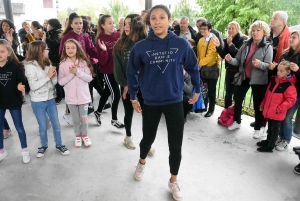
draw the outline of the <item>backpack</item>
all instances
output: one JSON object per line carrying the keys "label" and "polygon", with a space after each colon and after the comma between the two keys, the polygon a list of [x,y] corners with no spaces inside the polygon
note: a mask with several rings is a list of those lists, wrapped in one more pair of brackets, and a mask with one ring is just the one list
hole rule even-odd
{"label": "backpack", "polygon": [[221,113],[220,117],[218,119],[218,123],[222,125],[227,127],[233,124],[234,120],[234,106],[229,106],[231,107],[226,108],[225,107]]}

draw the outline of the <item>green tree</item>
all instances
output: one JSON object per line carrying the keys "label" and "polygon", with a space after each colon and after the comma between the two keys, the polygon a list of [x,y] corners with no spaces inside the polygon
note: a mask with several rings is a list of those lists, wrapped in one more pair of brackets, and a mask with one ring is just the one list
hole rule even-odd
{"label": "green tree", "polygon": [[209,0],[211,1],[203,0],[197,0],[198,5],[202,8],[202,12],[198,16],[206,17],[208,21],[212,22],[213,26],[217,29],[224,33],[227,26],[230,21],[237,21],[241,26],[242,32],[247,33],[250,26],[254,20],[262,20],[268,23],[270,20],[274,11],[279,10],[284,10],[288,13],[289,17],[288,24],[292,25],[296,24],[299,17],[298,12],[300,8],[300,5],[297,0],[284,0],[286,1],[278,0],[251,0],[253,1],[245,0]]}
{"label": "green tree", "polygon": [[83,1],[80,1],[79,8],[78,6],[77,14],[81,16],[81,15],[84,16],[88,15],[91,16],[92,22],[95,24],[97,24],[99,17],[100,12],[99,12],[101,9],[101,7],[97,1],[93,0],[87,0]]}
{"label": "green tree", "polygon": [[188,17],[190,22],[190,26],[194,27],[195,25],[195,14],[196,12],[192,9],[190,5],[190,1],[188,0],[181,0],[179,4],[176,6],[172,12],[172,18],[173,20],[178,19],[184,16]]}
{"label": "green tree", "polygon": [[118,28],[118,19],[121,17],[126,17],[128,14],[133,13],[135,12],[133,11],[126,5],[124,3],[117,0],[112,0],[108,3],[108,7],[106,8],[107,7],[102,8],[101,12],[104,14],[111,15],[115,22],[116,28]]}
{"label": "green tree", "polygon": [[63,22],[64,19],[68,18],[69,14],[68,14],[67,10],[60,10],[57,15],[57,19],[61,22]]}

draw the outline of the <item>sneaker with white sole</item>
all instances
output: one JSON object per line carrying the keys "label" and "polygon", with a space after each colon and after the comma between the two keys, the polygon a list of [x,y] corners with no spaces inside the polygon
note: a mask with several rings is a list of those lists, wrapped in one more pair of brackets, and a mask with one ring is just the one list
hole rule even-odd
{"label": "sneaker with white sole", "polygon": [[1,161],[7,156],[7,152],[3,149],[1,150],[0,151],[0,161]]}
{"label": "sneaker with white sole", "polygon": [[136,167],[135,174],[134,176],[136,180],[140,181],[142,178],[144,173],[145,165],[145,164],[140,163],[140,160],[139,160],[137,165]]}
{"label": "sneaker with white sole", "polygon": [[22,149],[23,163],[25,163],[25,164],[30,162],[30,156],[28,151],[26,150],[28,149],[24,149],[23,151]]}
{"label": "sneaker with white sole", "polygon": [[96,110],[94,113],[96,121],[99,126],[101,125],[101,113],[99,114]]}
{"label": "sneaker with white sole", "polygon": [[126,126],[119,121],[117,120],[113,120],[115,121],[111,121],[111,123],[114,127],[119,128],[123,128]]}
{"label": "sneaker with white sole", "polygon": [[148,156],[153,156],[155,153],[155,148],[151,147],[148,153]]}
{"label": "sneaker with white sole", "polygon": [[182,191],[179,186],[178,182],[173,182],[173,183],[169,181],[168,183],[168,187],[171,192],[172,192],[173,198],[177,201],[179,201],[183,199],[183,195]]}
{"label": "sneaker with white sole", "polygon": [[69,114],[64,113],[63,117],[69,125],[73,126],[73,120],[71,115]]}
{"label": "sneaker with white sole", "polygon": [[76,137],[75,140],[75,146],[76,148],[80,148],[82,144],[82,139],[79,135],[79,137]]}
{"label": "sneaker with white sole", "polygon": [[37,158],[39,158],[43,157],[45,153],[48,148],[49,147],[42,147],[44,146],[38,148]]}
{"label": "sneaker with white sole", "polygon": [[260,130],[255,130],[254,133],[253,138],[255,139],[259,139],[261,137]]}
{"label": "sneaker with white sole", "polygon": [[278,136],[278,138],[276,142],[275,141],[275,146],[277,146],[282,140],[280,136]]}
{"label": "sneaker with white sole", "polygon": [[228,127],[228,130],[233,130],[237,129],[241,127],[241,124],[239,124],[235,121],[234,120],[233,124]]}
{"label": "sneaker with white sole", "polygon": [[3,132],[4,139],[6,139],[10,137],[12,132],[11,129],[7,130],[4,129]]}
{"label": "sneaker with white sole", "polygon": [[89,137],[87,136],[89,135],[84,135],[83,137],[82,135],[82,139],[84,143],[84,145],[88,147],[92,145],[92,143]]}
{"label": "sneaker with white sole", "polygon": [[126,136],[124,140],[125,144],[128,149],[135,149],[136,147],[133,141],[133,138],[130,136]]}
{"label": "sneaker with white sole", "polygon": [[276,147],[276,150],[281,151],[283,151],[288,148],[288,142],[286,140],[282,140],[276,145],[275,149]]}
{"label": "sneaker with white sole", "polygon": [[66,147],[65,145],[59,145],[61,146],[56,146],[56,150],[60,151],[61,153],[61,154],[65,156],[70,154],[70,152]]}

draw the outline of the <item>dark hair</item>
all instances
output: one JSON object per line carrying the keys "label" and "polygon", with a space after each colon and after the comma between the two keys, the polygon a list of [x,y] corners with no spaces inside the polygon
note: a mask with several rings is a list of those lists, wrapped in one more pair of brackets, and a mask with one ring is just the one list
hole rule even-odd
{"label": "dark hair", "polygon": [[199,26],[202,27],[208,27],[208,30],[211,30],[212,28],[212,24],[209,22],[201,22],[203,23]]}
{"label": "dark hair", "polygon": [[37,21],[32,21],[31,25],[37,29],[40,29],[44,27]]}
{"label": "dark hair", "polygon": [[130,14],[125,17],[125,20],[129,18],[131,19],[130,28],[131,31],[130,32],[128,36],[126,35],[124,29],[122,34],[121,32],[121,36],[116,43],[114,47],[114,48],[119,54],[123,53],[121,52],[128,47],[131,41],[136,42],[145,38],[146,38],[147,34],[147,31],[145,26],[140,15],[136,14]]}
{"label": "dark hair", "polygon": [[69,16],[69,18],[67,26],[63,32],[61,33],[61,37],[62,37],[70,31],[74,29],[71,27],[71,23],[72,24],[74,19],[79,18],[81,18],[78,14],[74,12],[75,13],[71,13]]}
{"label": "dark hair", "polygon": [[166,10],[164,11],[167,13],[168,17],[169,20],[171,17],[171,13],[167,6],[160,4],[161,5],[157,5],[151,8],[146,17],[145,22],[149,27],[150,25],[150,16],[153,10],[161,8],[160,9]]}
{"label": "dark hair", "polygon": [[89,22],[85,19],[83,19],[83,31],[84,33],[88,32],[89,27],[90,29]]}
{"label": "dark hair", "polygon": [[97,35],[96,37],[99,38],[102,33],[104,33],[104,30],[101,25],[104,25],[106,20],[106,19],[112,17],[109,15],[103,15],[99,18],[98,22]]}
{"label": "dark hair", "polygon": [[62,27],[62,26],[58,19],[54,18],[48,20],[48,24],[54,29],[52,30],[61,29]]}
{"label": "dark hair", "polygon": [[9,26],[10,28],[14,30],[13,34],[13,38],[17,37],[16,28],[12,21],[11,21],[8,19],[3,19],[0,24],[0,35],[6,34],[3,32],[2,25],[5,21]]}
{"label": "dark hair", "polygon": [[82,15],[80,17],[85,20],[87,20],[87,17]]}

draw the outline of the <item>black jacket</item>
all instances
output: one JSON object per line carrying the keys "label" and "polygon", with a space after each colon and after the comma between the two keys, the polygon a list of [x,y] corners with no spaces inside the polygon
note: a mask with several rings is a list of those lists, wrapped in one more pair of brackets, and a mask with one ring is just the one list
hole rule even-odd
{"label": "black jacket", "polygon": [[[217,51],[222,59],[226,58],[224,57],[229,53],[233,59],[236,55],[238,51],[245,41],[249,39],[246,35],[239,33],[235,35],[236,36],[232,39],[232,43],[233,43],[229,48],[228,42],[227,44],[227,39],[224,39],[224,45],[223,49],[221,44],[218,48],[217,46]],[[239,66],[234,66],[230,64],[226,61],[225,63],[225,67],[228,68],[232,69],[230,70],[234,70],[238,71]]]}
{"label": "black jacket", "polygon": [[[218,31],[212,28],[211,30],[211,34],[212,32],[219,40],[221,44],[220,47],[222,47],[223,49],[224,45],[223,38],[221,33]],[[196,35],[196,44],[197,44],[199,40],[203,37],[199,31]]]}
{"label": "black jacket", "polygon": [[17,85],[21,82],[23,84],[25,84],[25,77],[24,73],[19,65],[14,62],[11,58],[9,58],[6,64],[2,67],[0,67],[0,108],[3,109],[19,110],[22,106],[22,92],[17,89]]}
{"label": "black jacket", "polygon": [[[196,38],[197,32],[189,25],[188,27],[191,34],[191,38],[196,42],[197,45]],[[177,24],[174,28],[174,33],[178,36],[180,36],[180,26],[178,25]],[[169,28],[170,30],[170,27]]]}
{"label": "black jacket", "polygon": [[[53,64],[57,64],[60,63],[59,51],[60,41],[61,39],[59,35],[62,31],[61,29],[57,29],[55,30],[51,30],[47,32],[46,38],[46,42],[48,46],[49,50],[49,58]],[[56,67],[58,67],[57,65]]]}

